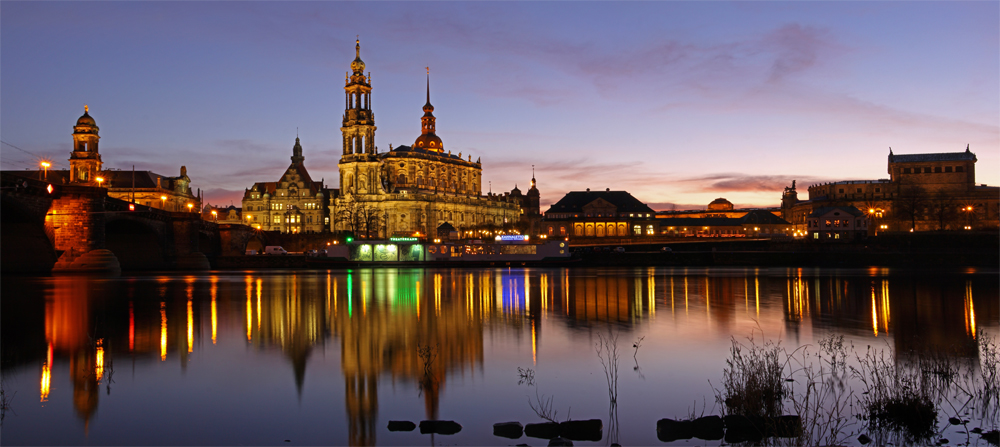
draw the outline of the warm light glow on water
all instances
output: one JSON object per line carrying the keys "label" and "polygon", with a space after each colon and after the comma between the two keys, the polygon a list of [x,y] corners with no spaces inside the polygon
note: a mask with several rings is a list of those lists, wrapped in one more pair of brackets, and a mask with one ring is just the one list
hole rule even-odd
{"label": "warm light glow on water", "polygon": [[971,281],[966,281],[965,288],[965,301],[964,299],[965,309],[966,331],[968,335],[975,339],[977,334],[974,304],[972,297],[972,286]]}
{"label": "warm light glow on water", "polygon": [[104,373],[104,354],[103,339],[98,339],[96,343],[95,366],[94,374],[96,383],[102,380]]}
{"label": "warm light glow on water", "polygon": [[216,304],[218,279],[215,275],[210,278],[211,282],[211,287],[210,291],[211,297],[211,321],[212,341],[213,345],[216,344],[217,338],[217,302]]}
{"label": "warm light glow on water", "polygon": [[40,402],[46,402],[49,396],[51,385],[52,363],[53,357],[52,346],[50,342],[47,346],[46,358],[42,366],[42,371],[40,381]]}
{"label": "warm light glow on water", "polygon": [[[542,269],[433,269],[389,268],[164,276],[112,279],[4,278],[3,312],[24,317],[5,321],[4,352],[24,360],[5,369],[5,390],[30,385],[21,395],[39,392],[39,401],[15,406],[16,416],[4,420],[4,443],[21,444],[44,438],[46,444],[253,444],[270,438],[306,444],[420,445],[429,439],[416,432],[387,432],[387,420],[450,419],[464,425],[459,435],[435,438],[436,443],[485,445],[508,442],[492,436],[492,423],[507,421],[540,422],[526,402],[552,395],[560,417],[607,419],[608,396],[594,344],[600,336],[617,333],[622,366],[619,375],[619,443],[657,446],[656,419],[687,417],[692,402],[714,401],[712,385],[720,383],[731,341],[774,340],[790,351],[841,334],[847,346],[890,348],[913,355],[973,344],[980,328],[995,336],[1000,330],[999,288],[992,271],[935,275],[822,269],[676,269],[654,268]],[[132,430],[120,422],[138,419],[164,431]],[[532,370],[535,385],[518,385],[518,368]],[[207,329],[211,320],[212,344],[194,343],[195,333]],[[169,337],[180,352],[180,362],[166,362]],[[179,426],[195,427],[195,434],[164,429]],[[607,445],[610,427],[605,421],[604,437],[595,445]],[[14,288],[17,281],[44,286]],[[37,340],[5,336],[31,333]],[[975,348],[960,355],[978,359]],[[525,437],[512,443],[542,443]],[[184,407],[185,411],[146,410]],[[233,421],[255,420],[249,427]],[[719,414],[709,403],[706,414]]]}
{"label": "warm light glow on water", "polygon": [[160,355],[161,361],[165,361],[167,353],[167,326],[166,303],[161,301],[160,306],[160,315],[161,319],[160,336]]}

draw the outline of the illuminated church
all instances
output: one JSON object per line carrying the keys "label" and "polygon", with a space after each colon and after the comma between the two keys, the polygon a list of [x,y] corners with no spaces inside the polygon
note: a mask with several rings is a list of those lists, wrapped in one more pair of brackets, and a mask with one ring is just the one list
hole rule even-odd
{"label": "illuminated church", "polygon": [[[419,232],[434,235],[440,225],[449,224],[459,230],[476,227],[509,225],[522,220],[522,215],[529,215],[532,210],[525,210],[523,205],[531,203],[510,195],[482,195],[482,165],[479,159],[473,161],[471,155],[453,154],[437,134],[434,108],[431,104],[428,71],[427,99],[421,120],[421,133],[411,146],[402,145],[381,154],[375,144],[376,125],[371,107],[371,77],[364,74],[365,64],[360,57],[360,41],[356,45],[356,58],[345,78],[345,110],[342,123],[343,149],[339,164],[340,192],[330,199],[330,230],[365,231],[364,219],[369,220],[368,233],[372,236]],[[537,198],[538,192],[533,180],[531,193]],[[371,233],[371,219],[378,231]]]}

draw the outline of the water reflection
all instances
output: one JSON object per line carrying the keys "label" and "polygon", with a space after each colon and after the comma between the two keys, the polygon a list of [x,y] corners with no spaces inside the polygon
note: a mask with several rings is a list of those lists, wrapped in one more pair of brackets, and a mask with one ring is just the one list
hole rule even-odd
{"label": "water reflection", "polygon": [[[3,370],[29,365],[39,369],[39,402],[46,405],[59,390],[52,388],[55,362],[68,360],[74,410],[87,430],[99,403],[99,385],[108,383],[114,357],[177,359],[183,371],[202,347],[203,332],[208,325],[212,346],[228,336],[238,338],[257,351],[278,347],[291,368],[290,376],[301,399],[311,353],[331,343],[339,348],[349,444],[368,445],[376,443],[380,378],[412,386],[423,398],[423,418],[436,420],[451,377],[477,374],[484,366],[484,333],[504,329],[530,338],[531,362],[537,362],[544,333],[555,325],[572,332],[613,326],[629,332],[660,323],[683,327],[681,342],[696,343],[707,336],[728,337],[750,321],[771,334],[787,334],[790,344],[810,343],[818,330],[876,339],[889,336],[896,353],[957,350],[958,354],[974,358],[977,327],[998,325],[997,286],[991,277],[960,275],[930,278],[917,275],[887,276],[887,271],[847,272],[764,271],[757,269],[730,271],[643,268],[631,270],[511,270],[364,269],[343,271],[225,274],[109,280],[73,278],[4,281]],[[583,341],[583,351],[592,356],[590,342]],[[31,333],[44,334],[44,340],[30,340]]]}

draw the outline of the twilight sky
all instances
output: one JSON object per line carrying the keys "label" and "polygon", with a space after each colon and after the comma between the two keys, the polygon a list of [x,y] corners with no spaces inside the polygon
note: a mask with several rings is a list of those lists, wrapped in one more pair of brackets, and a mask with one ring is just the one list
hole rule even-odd
{"label": "twilight sky", "polygon": [[657,210],[701,208],[719,196],[739,206],[778,206],[782,188],[797,178],[802,199],[808,184],[829,181],[885,178],[889,146],[896,154],[964,151],[967,143],[978,156],[977,183],[1000,184],[1000,8],[999,2],[412,2],[397,3],[299,2],[1,2],[0,9],[0,163],[3,169],[37,168],[38,156],[53,160],[56,168],[67,168],[73,125],[87,103],[100,129],[102,157],[106,168],[149,170],[174,177],[182,164],[208,203],[239,206],[243,191],[257,181],[276,181],[289,163],[297,127],[311,175],[337,188],[344,77],[354,56],[354,37],[360,34],[362,58],[371,74],[378,150],[411,143],[419,136],[427,66],[431,67],[431,92],[438,132],[449,150],[483,160],[483,190],[508,191],[516,184],[525,191],[534,164],[544,209],[571,189],[625,189]]}

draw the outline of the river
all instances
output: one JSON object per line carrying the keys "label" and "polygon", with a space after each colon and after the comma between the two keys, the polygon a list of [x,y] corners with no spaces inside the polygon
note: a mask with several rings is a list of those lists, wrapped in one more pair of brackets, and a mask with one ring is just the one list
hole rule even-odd
{"label": "river", "polygon": [[[659,445],[657,419],[720,414],[724,405],[716,401],[734,340],[748,349],[771,341],[790,354],[820,352],[820,341],[842,339],[848,362],[856,365],[869,347],[886,353],[895,365],[942,353],[981,369],[980,342],[1000,333],[1000,296],[997,269],[913,270],[878,269],[694,268],[647,268],[501,269],[384,269],[179,272],[128,275],[115,278],[59,277],[4,277],[2,283],[2,382],[6,404],[1,432],[5,445],[509,445],[545,445],[547,440],[525,437],[515,440],[493,436],[494,422],[542,423],[541,412],[554,419],[602,419],[601,441],[577,441],[575,445]],[[996,412],[965,411],[968,426],[949,426],[947,417],[964,409],[942,406],[935,419],[935,435],[964,443],[970,427],[997,428]],[[432,419],[454,420],[463,426],[457,435],[433,435],[387,429],[388,420],[422,421]],[[842,435],[843,444],[855,445],[863,427],[855,419]],[[848,379],[854,402],[862,396],[857,379]],[[617,347],[617,366],[609,362],[607,347]]]}

